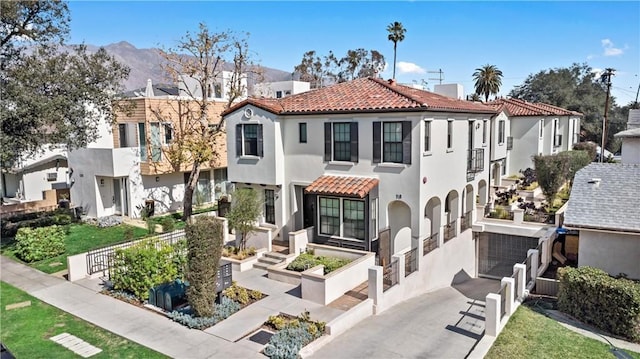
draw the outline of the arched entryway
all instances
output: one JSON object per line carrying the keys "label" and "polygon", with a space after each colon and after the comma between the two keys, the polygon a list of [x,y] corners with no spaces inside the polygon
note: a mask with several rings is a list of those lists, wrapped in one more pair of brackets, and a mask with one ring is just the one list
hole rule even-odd
{"label": "arched entryway", "polygon": [[462,206],[461,225],[461,232],[471,228],[473,221],[473,213],[475,206],[475,193],[474,188],[472,184],[467,184],[463,192]]}
{"label": "arched entryway", "polygon": [[392,246],[392,253],[396,253],[412,245],[411,236],[411,209],[407,204],[401,201],[394,201],[388,204],[388,214],[390,235]]}
{"label": "arched entryway", "polygon": [[487,182],[483,179],[478,182],[478,186],[479,204],[484,205],[486,205],[488,201],[488,193]]}
{"label": "arched entryway", "polygon": [[425,254],[439,246],[440,238],[440,229],[442,225],[442,205],[441,200],[437,197],[432,197],[427,203],[424,211],[425,227],[428,231],[427,236],[425,240],[429,242],[424,246]]}
{"label": "arched entryway", "polygon": [[493,166],[492,174],[494,181],[494,186],[501,186],[501,172],[502,174],[501,167],[501,162],[495,162]]}
{"label": "arched entryway", "polygon": [[459,204],[459,196],[457,191],[453,190],[448,193],[445,202],[445,217],[444,232],[443,236],[445,242],[451,239],[457,235],[457,219],[460,215]]}

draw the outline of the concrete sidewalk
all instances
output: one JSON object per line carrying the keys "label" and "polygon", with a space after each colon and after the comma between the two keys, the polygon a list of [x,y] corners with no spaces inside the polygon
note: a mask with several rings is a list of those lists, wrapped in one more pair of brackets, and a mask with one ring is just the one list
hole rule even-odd
{"label": "concrete sidewalk", "polygon": [[246,308],[228,318],[220,324],[204,331],[189,329],[163,316],[145,309],[134,306],[97,292],[100,288],[97,280],[83,280],[79,282],[71,282],[46,274],[2,256],[0,260],[0,279],[53,306],[132,341],[174,358],[265,358],[259,351],[261,346],[250,346],[242,341],[234,342],[258,327],[271,315],[283,312],[297,315],[306,309],[310,310],[314,319],[328,321],[340,315],[342,311],[303,300],[288,292],[295,292],[295,286],[277,282],[265,278],[262,271],[254,270],[243,273],[234,273],[239,284],[252,289],[257,289],[267,293],[269,297]]}

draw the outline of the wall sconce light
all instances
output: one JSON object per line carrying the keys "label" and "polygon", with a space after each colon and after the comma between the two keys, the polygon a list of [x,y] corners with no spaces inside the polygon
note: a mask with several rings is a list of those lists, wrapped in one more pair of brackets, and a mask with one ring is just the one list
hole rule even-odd
{"label": "wall sconce light", "polygon": [[401,194],[396,194],[396,199],[399,200],[403,197],[402,196]]}
{"label": "wall sconce light", "polygon": [[100,185],[104,185],[104,179],[100,179]]}
{"label": "wall sconce light", "polygon": [[156,182],[159,182],[159,176],[156,176],[155,179]]}

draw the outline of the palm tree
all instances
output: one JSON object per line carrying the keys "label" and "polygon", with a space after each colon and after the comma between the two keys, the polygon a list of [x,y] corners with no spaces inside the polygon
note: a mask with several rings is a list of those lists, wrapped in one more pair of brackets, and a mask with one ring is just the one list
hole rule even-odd
{"label": "palm tree", "polygon": [[396,61],[396,55],[397,43],[403,41],[405,37],[406,30],[401,23],[397,21],[387,26],[387,31],[389,32],[388,36],[388,40],[394,42],[394,52],[393,73],[393,79],[395,79]]}
{"label": "palm tree", "polygon": [[498,69],[495,65],[491,65],[487,64],[480,68],[476,69],[473,75],[475,82],[475,93],[479,95],[484,95],[485,99],[485,102],[488,102],[488,98],[491,94],[496,95],[499,91],[501,84],[501,80],[503,75],[501,70]]}

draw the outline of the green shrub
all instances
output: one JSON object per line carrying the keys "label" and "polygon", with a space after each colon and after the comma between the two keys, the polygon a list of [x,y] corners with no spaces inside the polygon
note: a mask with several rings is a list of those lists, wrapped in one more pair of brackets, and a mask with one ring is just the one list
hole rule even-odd
{"label": "green shrub", "polygon": [[174,230],[175,228],[175,220],[170,216],[165,216],[167,217],[162,217],[160,220],[160,224],[162,227],[163,232],[170,232]]}
{"label": "green shrub", "polygon": [[260,300],[263,296],[262,292],[255,290],[249,290],[245,288],[240,286],[234,281],[231,286],[225,289],[222,294],[226,297],[230,299],[243,305],[248,304],[250,300]]}
{"label": "green shrub", "polygon": [[167,244],[156,239],[147,239],[131,247],[123,249],[116,249],[115,254],[113,267],[110,272],[114,287],[114,289],[129,291],[141,300],[147,300],[149,289],[158,285],[175,280],[179,274],[179,269],[174,257],[182,255],[176,251],[176,247]]}
{"label": "green shrub", "polygon": [[301,272],[316,266],[319,265],[324,265],[324,274],[327,274],[351,262],[351,260],[347,259],[332,257],[319,256],[315,256],[311,253],[302,253],[292,262],[287,266],[287,269],[290,270]]}
{"label": "green shrub", "polygon": [[187,224],[185,230],[187,242],[187,264],[186,279],[190,284],[187,290],[187,298],[195,316],[208,317],[213,315],[213,306],[216,296],[216,278],[223,245],[224,232],[222,222],[215,217],[201,216],[194,219],[192,223]]}
{"label": "green shrub", "polygon": [[616,279],[599,269],[588,267],[572,268],[566,267],[558,270],[560,284],[558,296],[558,305],[560,310],[582,321],[614,334],[619,335],[636,342],[640,342],[640,284],[624,278]]}
{"label": "green shrub", "polygon": [[51,226],[38,228],[20,228],[17,233],[16,238],[16,255],[21,259],[27,262],[39,261],[48,258],[54,257],[65,252],[65,232],[63,227],[55,225]]}

